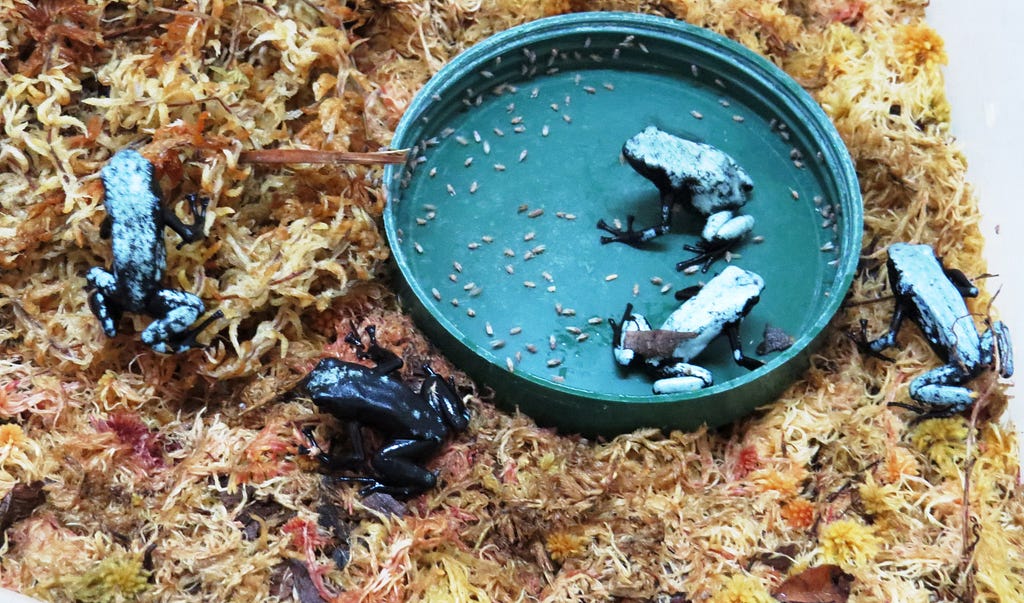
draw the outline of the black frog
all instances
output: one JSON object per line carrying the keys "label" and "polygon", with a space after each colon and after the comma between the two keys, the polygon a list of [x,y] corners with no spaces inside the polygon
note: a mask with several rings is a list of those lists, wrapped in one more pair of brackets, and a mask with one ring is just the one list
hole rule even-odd
{"label": "black frog", "polygon": [[422,464],[437,454],[447,436],[466,430],[470,419],[469,412],[455,391],[454,381],[444,379],[427,365],[422,366],[427,375],[417,393],[392,374],[403,366],[403,359],[378,344],[375,327],[365,329],[371,345],[365,346],[356,330],[349,333],[345,340],[356,348],[358,357],[375,363],[374,368],[333,358],[325,358],[286,395],[286,399],[308,396],[321,409],[347,424],[351,453],[342,455],[324,452],[313,437],[313,427],[304,430],[311,451],[328,470],[359,470],[365,463],[367,455],[361,431],[365,425],[377,432],[385,440],[368,461],[373,476],[342,477],[338,479],[366,483],[359,493],[364,496],[377,492],[403,497],[414,496],[435,486],[437,474],[426,469]]}
{"label": "black frog", "polygon": [[175,353],[197,347],[195,336],[212,322],[224,315],[219,310],[194,328],[189,328],[206,311],[203,302],[191,293],[161,287],[166,267],[164,227],[173,229],[183,240],[177,247],[202,239],[208,199],[192,194],[185,196],[194,222],[189,226],[181,222],[170,208],[163,206],[153,172],[153,165],[138,152],[129,149],[117,152],[100,173],[105,187],[104,204],[107,214],[100,231],[101,236],[112,240],[113,260],[110,271],[97,267],[91,268],[87,274],[90,308],[100,321],[104,333],[111,338],[117,334],[117,324],[124,312],[143,313],[156,319],[141,334],[142,341],[159,353]]}

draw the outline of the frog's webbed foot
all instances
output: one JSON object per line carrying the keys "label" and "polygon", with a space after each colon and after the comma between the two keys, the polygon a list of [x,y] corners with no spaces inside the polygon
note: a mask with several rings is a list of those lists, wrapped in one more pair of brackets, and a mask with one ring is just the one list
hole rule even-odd
{"label": "frog's webbed foot", "polygon": [[700,271],[705,274],[714,262],[723,257],[733,246],[733,242],[718,243],[701,240],[695,245],[684,245],[684,250],[689,251],[696,255],[688,259],[677,263],[676,267],[677,271],[683,271],[694,266],[701,266]]}
{"label": "frog's webbed foot", "polygon": [[209,198],[195,193],[186,194],[184,199],[188,204],[193,221],[192,225],[187,225],[179,220],[172,210],[164,208],[164,217],[166,224],[183,239],[175,246],[179,250],[186,244],[200,240],[205,236],[203,231],[209,202]]}
{"label": "frog's webbed foot", "polygon": [[666,233],[669,229],[669,225],[665,224],[635,231],[634,226],[635,216],[629,215],[627,218],[627,224],[625,229],[608,224],[604,219],[598,219],[597,228],[608,232],[611,236],[601,236],[601,243],[606,244],[614,242],[619,242],[636,247],[656,237]]}

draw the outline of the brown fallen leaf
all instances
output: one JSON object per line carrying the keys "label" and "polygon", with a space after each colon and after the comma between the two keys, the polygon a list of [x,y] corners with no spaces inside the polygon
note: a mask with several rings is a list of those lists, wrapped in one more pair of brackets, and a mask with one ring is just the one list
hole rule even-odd
{"label": "brown fallen leaf", "polygon": [[773,595],[776,599],[785,603],[844,603],[848,602],[853,577],[842,571],[837,565],[823,565],[809,568],[786,579],[775,591]]}
{"label": "brown fallen leaf", "polygon": [[17,484],[0,502],[0,540],[4,531],[13,524],[29,517],[36,508],[45,502],[46,496],[42,481],[36,481],[28,484]]}
{"label": "brown fallen leaf", "polygon": [[682,341],[695,338],[697,333],[681,332],[666,330],[655,329],[643,331],[629,331],[625,333],[624,342],[624,348],[632,350],[644,357],[668,357],[672,355],[675,349]]}

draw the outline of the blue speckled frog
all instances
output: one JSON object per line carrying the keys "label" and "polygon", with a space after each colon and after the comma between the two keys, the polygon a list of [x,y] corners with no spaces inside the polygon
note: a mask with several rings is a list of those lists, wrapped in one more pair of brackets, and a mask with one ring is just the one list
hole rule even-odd
{"label": "blue speckled frog", "polygon": [[420,465],[436,454],[448,435],[464,431],[470,420],[469,412],[455,391],[453,383],[442,378],[428,366],[424,365],[427,376],[417,394],[392,374],[404,365],[402,359],[377,343],[374,326],[366,329],[370,342],[368,349],[354,331],[345,340],[356,348],[358,357],[373,361],[377,366],[371,367],[326,357],[284,397],[290,399],[308,395],[319,408],[347,424],[352,450],[348,455],[327,454],[314,440],[311,428],[304,430],[310,446],[306,451],[311,452],[330,470],[358,469],[367,459],[360,428],[370,426],[382,436],[382,445],[370,458],[370,467],[375,476],[343,477],[338,479],[367,483],[361,490],[361,495],[379,492],[404,497],[415,495],[434,487],[437,475]]}
{"label": "blue speckled frog", "polygon": [[962,412],[972,404],[978,394],[962,385],[991,368],[997,368],[1004,379],[1013,375],[1013,361],[1009,330],[1002,322],[995,322],[980,336],[963,298],[978,296],[978,291],[961,271],[945,267],[929,245],[897,243],[888,248],[888,276],[895,299],[895,308],[888,333],[869,342],[866,336],[866,320],[861,320],[861,331],[857,343],[869,354],[888,360],[881,352],[896,345],[896,338],[905,317],[917,323],[933,349],[946,364],[916,378],[909,384],[909,394],[918,404],[892,403],[921,413],[923,417],[946,416]]}
{"label": "blue speckled frog", "polygon": [[602,236],[601,243],[621,242],[635,247],[667,232],[670,228],[672,207],[678,203],[706,217],[700,240],[696,245],[683,246],[696,255],[677,264],[678,270],[700,265],[705,273],[712,263],[736,245],[754,227],[754,217],[747,215],[735,215],[736,211],[746,204],[754,186],[750,176],[731,156],[712,146],[679,138],[651,126],[631,138],[623,146],[622,155],[633,169],[655,184],[660,194],[661,222],[656,226],[636,231],[633,226],[633,216],[629,216],[626,229],[620,229],[600,219],[597,226],[612,236]]}
{"label": "blue speckled frog", "polygon": [[107,215],[101,228],[101,236],[112,239],[113,261],[110,272],[98,267],[91,268],[86,276],[90,291],[89,302],[92,312],[97,316],[106,335],[112,337],[117,334],[117,323],[124,312],[143,313],[156,319],[142,333],[141,340],[159,353],[174,353],[197,347],[195,336],[212,322],[224,315],[219,310],[194,328],[189,328],[205,310],[203,302],[192,293],[160,287],[167,262],[163,227],[170,227],[183,239],[177,248],[203,238],[203,228],[208,200],[191,193],[186,198],[194,220],[192,225],[183,224],[170,208],[162,206],[151,162],[134,150],[122,150],[114,155],[101,172],[105,190],[104,205]]}
{"label": "blue speckled frog", "polygon": [[632,304],[628,304],[620,322],[609,319],[613,332],[614,345],[613,351],[616,362],[624,367],[641,364],[658,377],[652,387],[655,394],[673,394],[694,391],[713,385],[712,373],[705,368],[689,362],[700,355],[713,340],[724,333],[728,338],[735,363],[752,371],[764,365],[761,361],[748,357],[743,353],[739,333],[740,324],[758,302],[765,283],[759,275],[730,265],[702,287],[681,291],[684,303],[668,317],[659,329],[653,329],[645,317],[632,311]]}

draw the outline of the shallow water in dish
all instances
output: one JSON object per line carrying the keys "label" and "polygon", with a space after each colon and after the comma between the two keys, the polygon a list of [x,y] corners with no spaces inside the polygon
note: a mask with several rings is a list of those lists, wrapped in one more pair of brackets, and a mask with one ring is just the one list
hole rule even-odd
{"label": "shallow water in dish", "polygon": [[[734,95],[731,83],[704,69],[646,70],[634,62],[607,68],[604,63],[558,64],[559,71],[520,79],[511,77],[484,94],[462,91],[463,104],[450,103],[424,123],[414,169],[407,172],[398,197],[392,197],[395,227],[400,236],[394,251],[408,266],[408,277],[424,303],[452,332],[497,366],[567,387],[613,395],[650,397],[651,377],[640,371],[626,372],[613,362],[610,317],[618,320],[629,302],[656,327],[679,305],[671,292],[709,279],[726,265],[720,260],[705,274],[683,275],[674,266],[691,255],[682,245],[697,243],[704,218],[689,211],[675,211],[672,231],[639,249],[620,244],[602,245],[596,223],[635,216],[638,229],[657,223],[660,209],[657,188],[621,160],[620,149],[627,139],[651,124],[677,136],[711,144],[730,154],[750,175],[756,186],[742,212],[756,218],[755,230],[735,251],[734,264],[762,275],[767,283],[760,301],[740,327],[745,352],[752,357],[767,322],[797,338],[818,319],[828,291],[835,286],[838,247],[833,206],[826,193],[816,148],[778,120],[769,106],[744,90]],[[692,361],[711,370],[718,385],[749,372],[734,363],[724,336]]]}

